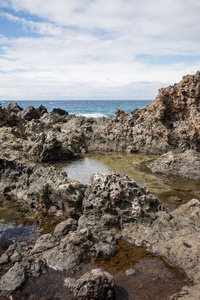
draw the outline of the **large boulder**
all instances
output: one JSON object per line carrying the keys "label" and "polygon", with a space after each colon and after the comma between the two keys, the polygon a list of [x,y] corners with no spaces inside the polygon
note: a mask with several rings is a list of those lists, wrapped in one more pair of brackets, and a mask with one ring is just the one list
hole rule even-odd
{"label": "large boulder", "polygon": [[113,227],[120,228],[138,220],[145,221],[145,218],[149,219],[150,216],[164,209],[162,204],[156,197],[151,194],[147,188],[138,186],[136,182],[125,175],[114,173],[108,175],[96,173],[91,176],[89,181],[89,185],[85,192],[85,196],[83,202],[83,213],[89,219],[93,219],[104,227]]}
{"label": "large boulder", "polygon": [[156,154],[162,154],[169,151],[174,150],[178,152],[182,152],[189,149],[200,151],[200,73],[199,71],[194,75],[190,75],[184,76],[180,83],[164,88],[160,89],[156,99],[148,105],[142,109],[133,111],[131,116],[121,110],[117,110],[115,115],[109,117],[104,124],[97,126],[94,130],[93,134],[89,134],[88,145],[89,150],[123,151],[134,152],[142,152]]}
{"label": "large boulder", "polygon": [[177,175],[188,178],[199,180],[200,178],[200,153],[196,151],[192,150],[188,150],[186,151],[178,154],[171,151],[167,153],[162,155],[161,157],[154,161],[150,163],[149,167],[153,173],[160,173],[170,175]]}
{"label": "large boulder", "polygon": [[100,269],[93,269],[92,271],[85,273],[82,277],[77,280],[73,287],[73,296],[75,300],[112,300],[116,299],[114,287],[114,279],[112,275],[107,272],[103,271]]}
{"label": "large boulder", "polygon": [[64,171],[61,173],[52,167],[48,168],[32,163],[27,160],[17,160],[16,157],[11,158],[1,157],[0,160],[0,192],[9,194],[12,197],[26,202],[31,206],[41,211],[52,212],[52,207],[59,211],[61,219],[65,216],[67,218],[72,217],[76,219],[82,214],[82,202],[86,185],[69,179]]}

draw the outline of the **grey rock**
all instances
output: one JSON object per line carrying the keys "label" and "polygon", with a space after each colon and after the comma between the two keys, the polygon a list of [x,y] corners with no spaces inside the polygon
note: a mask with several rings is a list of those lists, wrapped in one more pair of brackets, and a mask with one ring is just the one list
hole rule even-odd
{"label": "grey rock", "polygon": [[113,276],[106,272],[101,270],[102,269],[95,269],[90,272],[85,273],[82,277],[77,280],[73,287],[73,296],[75,300],[82,300],[86,299],[97,300],[112,300],[116,299],[114,288],[114,280]]}
{"label": "grey rock", "polygon": [[135,269],[131,268],[127,270],[126,269],[125,275],[128,276],[135,276],[137,273]]}
{"label": "grey rock", "polygon": [[6,108],[7,108],[7,109],[11,114],[12,112],[16,114],[21,111],[24,110],[16,103],[9,103]]}
{"label": "grey rock", "polygon": [[28,121],[31,121],[33,119],[38,119],[40,118],[40,114],[39,111],[38,111],[32,106],[25,108],[24,110],[20,111],[19,116],[23,118]]}
{"label": "grey rock", "polygon": [[37,258],[31,265],[30,272],[31,270],[31,276],[35,277],[39,277],[41,274],[45,274],[47,271],[46,267],[46,263],[44,259]]}
{"label": "grey rock", "polygon": [[149,192],[146,188],[140,187],[131,179],[125,175],[115,173],[108,175],[96,173],[90,177],[89,185],[85,192],[85,196],[83,202],[83,211],[85,216],[91,221],[92,217],[94,221],[99,222],[105,227],[111,228],[114,227],[119,229],[139,219],[145,221],[145,217],[164,209],[164,208],[160,201]]}
{"label": "grey rock", "polygon": [[17,251],[16,250],[10,258],[11,263],[13,263],[18,262],[22,260],[22,255]]}
{"label": "grey rock", "polygon": [[76,279],[74,278],[67,278],[64,280],[64,284],[67,288],[72,289],[73,288],[75,283],[76,283]]}
{"label": "grey rock", "polygon": [[58,108],[54,108],[53,110],[53,114],[54,113],[58,114],[62,116],[64,115],[68,115],[68,112],[65,110]]}
{"label": "grey rock", "polygon": [[0,258],[0,264],[8,263],[9,261],[9,257],[7,253],[6,252],[2,254]]}
{"label": "grey rock", "polygon": [[159,158],[151,163],[148,167],[150,168],[152,172],[156,173],[160,173],[170,175],[176,175],[184,177],[193,179],[198,180],[200,179],[200,153],[196,151],[192,150],[188,150],[182,153],[175,153],[171,151],[163,155]]}
{"label": "grey rock", "polygon": [[53,235],[49,234],[44,234],[38,239],[37,240],[35,244],[33,250],[32,248],[31,254],[39,253],[55,247],[59,242]]}
{"label": "grey rock", "polygon": [[77,221],[71,218],[67,219],[67,220],[62,222],[57,225],[54,231],[54,235],[60,236],[68,234],[68,233],[71,229],[72,231],[75,230],[76,230],[77,226]]}
{"label": "grey rock", "polygon": [[27,273],[26,271],[26,267],[21,263],[17,262],[6,274],[1,277],[0,284],[0,290],[5,291],[12,291],[18,288],[25,282]]}

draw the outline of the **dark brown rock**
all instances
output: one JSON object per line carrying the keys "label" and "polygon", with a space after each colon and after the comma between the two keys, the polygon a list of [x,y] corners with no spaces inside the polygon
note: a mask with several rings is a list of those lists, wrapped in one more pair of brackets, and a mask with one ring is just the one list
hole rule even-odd
{"label": "dark brown rock", "polygon": [[16,114],[24,109],[22,108],[16,103],[9,103],[6,108],[7,108],[7,109],[11,114],[12,112]]}
{"label": "dark brown rock", "polygon": [[22,111],[21,111],[19,115],[24,119],[28,121],[31,121],[33,119],[39,119],[40,117],[40,112],[32,106],[26,108]]}
{"label": "dark brown rock", "polygon": [[68,115],[68,112],[66,110],[58,108],[54,108],[52,112],[58,114],[62,116],[67,115]]}

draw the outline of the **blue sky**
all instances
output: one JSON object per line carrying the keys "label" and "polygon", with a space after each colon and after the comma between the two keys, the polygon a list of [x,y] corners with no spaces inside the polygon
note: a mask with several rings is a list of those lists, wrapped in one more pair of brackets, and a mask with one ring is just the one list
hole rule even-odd
{"label": "blue sky", "polygon": [[0,100],[64,99],[69,100],[98,99],[154,99],[159,88],[180,81],[183,75],[196,73],[200,68],[200,0],[194,0],[106,0],[0,0]]}

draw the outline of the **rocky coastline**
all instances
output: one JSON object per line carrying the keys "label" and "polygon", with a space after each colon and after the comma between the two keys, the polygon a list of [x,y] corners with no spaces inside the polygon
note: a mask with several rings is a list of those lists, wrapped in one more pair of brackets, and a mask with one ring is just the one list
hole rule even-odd
{"label": "rocky coastline", "polygon": [[[144,187],[140,187],[136,182],[125,175],[114,173],[109,175],[97,174],[92,175],[88,184],[69,179],[65,172],[59,172],[55,167],[46,167],[41,163],[74,159],[94,150],[119,152],[161,154],[160,158],[148,165],[152,172],[181,176],[200,180],[200,71],[193,75],[184,76],[180,83],[160,90],[155,100],[142,110],[134,110],[130,116],[120,109],[112,117],[89,118],[73,116],[60,109],[55,109],[49,114],[44,106],[37,108],[31,107],[23,109],[15,103],[11,103],[5,108],[0,105],[0,194],[5,197],[23,201],[36,210],[50,214],[60,221],[52,234],[42,235],[31,248],[21,244],[12,244],[0,258],[0,264],[11,263],[11,268],[0,280],[0,289],[3,293],[16,291],[28,278],[37,277],[46,272],[47,266],[59,270],[74,269],[86,256],[101,257],[112,255],[117,252],[116,243],[122,239],[140,246],[144,245],[152,252],[165,258],[183,269],[193,284],[167,299],[199,299],[200,291],[200,199],[194,199],[171,212],[167,210],[161,202]],[[74,278],[68,279],[68,284],[74,292],[74,299],[101,299],[98,292],[102,291],[103,299],[115,299],[114,285],[112,276],[101,270],[97,270],[90,274],[85,274],[89,283],[93,275],[98,285],[88,290],[83,284],[85,279],[75,282]],[[80,290],[86,290],[89,294],[81,294]],[[105,277],[104,281],[99,279]]]}

